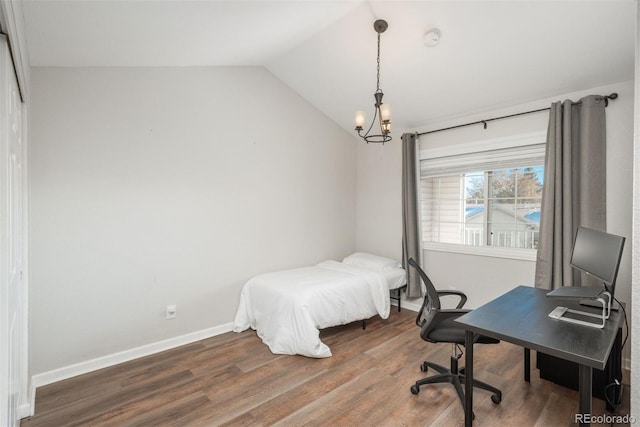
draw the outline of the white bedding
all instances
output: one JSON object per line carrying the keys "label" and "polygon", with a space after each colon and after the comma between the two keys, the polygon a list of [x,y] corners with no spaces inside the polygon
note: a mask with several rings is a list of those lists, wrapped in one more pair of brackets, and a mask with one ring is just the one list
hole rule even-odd
{"label": "white bedding", "polygon": [[368,318],[378,314],[383,318],[388,318],[390,309],[389,292],[390,287],[383,273],[334,261],[325,261],[314,266],[263,274],[250,279],[242,289],[239,306],[234,323],[234,332],[241,332],[251,327],[274,354],[297,354],[318,358],[331,356],[331,350],[319,339],[319,329],[348,323]]}
{"label": "white bedding", "polygon": [[406,272],[403,268],[400,267],[380,272],[382,273],[387,283],[389,291],[390,290],[396,289],[405,285],[406,285]]}

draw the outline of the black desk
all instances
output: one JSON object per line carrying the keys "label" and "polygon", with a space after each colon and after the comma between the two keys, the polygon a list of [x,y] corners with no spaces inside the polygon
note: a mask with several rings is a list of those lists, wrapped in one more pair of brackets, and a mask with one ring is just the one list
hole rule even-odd
{"label": "black desk", "polygon": [[[621,326],[623,317],[620,311],[613,311],[604,328],[600,329],[549,318],[548,314],[559,305],[587,312],[585,307],[579,305],[578,300],[547,298],[545,290],[524,286],[519,286],[494,300],[456,319],[466,329],[465,356],[465,426],[471,426],[473,415],[472,409],[473,395],[473,342],[475,333],[496,338],[525,347],[525,363],[528,365],[528,351],[532,349],[578,363],[579,367],[579,414],[591,414],[591,394],[592,368],[604,369],[618,330]],[[529,373],[529,365],[525,367],[525,378]]]}

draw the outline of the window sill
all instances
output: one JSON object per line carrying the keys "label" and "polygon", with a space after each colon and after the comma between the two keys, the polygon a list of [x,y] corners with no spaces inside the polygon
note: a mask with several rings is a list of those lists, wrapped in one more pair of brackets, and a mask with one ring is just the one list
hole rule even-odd
{"label": "window sill", "polygon": [[425,250],[471,255],[511,259],[518,260],[531,261],[535,262],[536,258],[537,250],[533,249],[519,249],[498,247],[476,246],[470,246],[444,243],[424,242],[422,244],[422,249]]}

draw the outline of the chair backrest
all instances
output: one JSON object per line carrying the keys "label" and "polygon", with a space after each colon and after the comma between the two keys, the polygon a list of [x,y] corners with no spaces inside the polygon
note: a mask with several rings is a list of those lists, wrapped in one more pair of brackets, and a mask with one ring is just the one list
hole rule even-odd
{"label": "chair backrest", "polygon": [[416,323],[420,328],[426,323],[430,322],[435,315],[441,308],[439,296],[433,284],[428,277],[415,260],[412,258],[407,262],[411,267],[415,268],[426,287],[426,292],[422,306],[416,318]]}

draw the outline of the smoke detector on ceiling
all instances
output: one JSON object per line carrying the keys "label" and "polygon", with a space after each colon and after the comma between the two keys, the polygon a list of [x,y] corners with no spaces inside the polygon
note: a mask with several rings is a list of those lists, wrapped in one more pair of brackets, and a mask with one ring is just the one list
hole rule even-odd
{"label": "smoke detector on ceiling", "polygon": [[433,47],[437,45],[439,42],[441,35],[441,33],[439,29],[435,28],[428,31],[427,31],[423,38],[423,41],[426,47]]}

